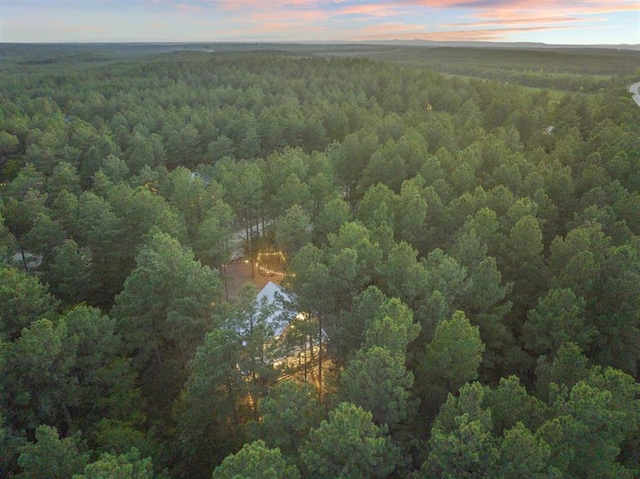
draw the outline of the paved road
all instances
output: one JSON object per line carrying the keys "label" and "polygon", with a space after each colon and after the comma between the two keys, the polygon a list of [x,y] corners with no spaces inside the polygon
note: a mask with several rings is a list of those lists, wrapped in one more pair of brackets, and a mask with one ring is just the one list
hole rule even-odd
{"label": "paved road", "polygon": [[635,83],[629,87],[629,92],[633,94],[633,98],[636,103],[640,106],[640,82],[636,83]]}

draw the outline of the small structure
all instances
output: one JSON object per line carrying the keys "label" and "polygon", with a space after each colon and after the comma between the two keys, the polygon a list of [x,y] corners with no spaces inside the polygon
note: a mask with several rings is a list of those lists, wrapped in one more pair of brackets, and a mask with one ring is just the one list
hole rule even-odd
{"label": "small structure", "polygon": [[310,381],[317,386],[320,395],[322,390],[322,374],[323,362],[327,368],[331,364],[331,360],[322,351],[327,349],[324,343],[329,339],[324,329],[317,329],[320,325],[318,319],[305,313],[297,311],[291,307],[295,300],[295,296],[284,291],[282,287],[271,281],[257,294],[256,303],[260,305],[267,305],[272,309],[266,320],[274,332],[275,339],[282,349],[274,363],[281,371],[279,380],[287,378],[295,378],[299,380]]}
{"label": "small structure", "polygon": [[635,102],[639,107],[640,105],[640,82],[636,82],[638,83],[635,83],[629,87],[629,92],[633,95],[632,97]]}
{"label": "small structure", "polygon": [[[296,320],[301,321],[308,317],[306,313],[296,312],[286,307],[292,305],[295,299],[293,295],[285,292],[281,286],[273,282],[269,281],[256,297],[256,301],[259,306],[265,300],[267,306],[272,307],[272,313],[268,316],[267,321],[274,329],[276,338],[280,336],[284,333],[288,326]],[[323,327],[322,332],[323,339],[328,339],[328,336]]]}
{"label": "small structure", "polygon": [[20,264],[24,266],[25,271],[31,271],[38,268],[42,264],[43,260],[42,255],[38,255],[28,252],[21,251],[17,251],[11,258],[12,262],[16,265]]}
{"label": "small structure", "polygon": [[269,281],[257,295],[256,301],[259,305],[265,302],[267,306],[273,307],[272,313],[268,316],[267,321],[273,328],[276,337],[279,337],[285,330],[288,325],[288,321],[282,321],[283,317],[291,313],[284,308],[286,303],[292,304],[292,297],[285,292],[281,287],[273,282]]}

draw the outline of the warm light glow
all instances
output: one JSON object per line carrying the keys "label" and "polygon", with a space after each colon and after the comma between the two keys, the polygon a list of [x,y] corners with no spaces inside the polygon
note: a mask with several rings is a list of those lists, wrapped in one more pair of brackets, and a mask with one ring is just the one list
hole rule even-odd
{"label": "warm light glow", "polygon": [[269,268],[259,267],[259,271],[264,274],[273,275],[277,275],[284,276],[285,274],[284,272],[280,272],[268,269]]}
{"label": "warm light glow", "polygon": [[257,258],[256,266],[261,274],[266,275],[273,275],[284,276],[285,274],[284,272],[278,271],[273,270],[264,266],[260,266],[260,262],[265,258],[272,258],[276,257],[280,259],[280,261],[284,263],[286,261],[286,257],[282,251],[269,251],[265,252],[259,252]]}

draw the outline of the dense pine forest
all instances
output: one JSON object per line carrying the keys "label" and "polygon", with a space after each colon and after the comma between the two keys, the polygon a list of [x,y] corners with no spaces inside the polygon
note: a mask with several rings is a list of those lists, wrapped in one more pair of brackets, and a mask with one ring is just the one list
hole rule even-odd
{"label": "dense pine forest", "polygon": [[[211,46],[212,51],[173,51],[138,47],[2,46],[0,68],[0,477],[9,478],[235,479],[240,478],[484,478],[640,478],[640,112],[626,90],[640,72],[639,52],[397,48],[367,46],[243,48]],[[279,307],[255,300],[258,289],[253,284],[228,292],[236,245],[251,268],[262,251],[275,251],[283,261],[280,282],[290,299]],[[285,334],[274,326],[275,309]]]}

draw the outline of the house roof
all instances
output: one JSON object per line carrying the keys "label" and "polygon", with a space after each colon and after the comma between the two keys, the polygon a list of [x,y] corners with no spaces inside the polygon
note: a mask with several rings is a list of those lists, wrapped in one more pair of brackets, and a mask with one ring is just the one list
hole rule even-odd
{"label": "house roof", "polygon": [[292,297],[288,294],[278,285],[270,281],[265,286],[257,295],[256,302],[260,304],[264,301],[270,306],[274,306],[274,311],[268,316],[267,320],[274,329],[276,336],[279,336],[283,332],[287,325],[287,321],[283,321],[283,315],[286,311],[283,307],[283,302],[292,302]]}
{"label": "house roof", "polygon": [[[291,304],[295,298],[294,294],[287,293],[277,284],[270,281],[265,286],[258,294],[256,299],[256,303],[260,304],[264,299],[269,306],[274,306],[274,311],[268,316],[267,320],[273,328],[275,336],[280,336],[286,329],[289,325],[289,322],[293,319],[292,314],[292,310],[288,310],[283,306],[288,303]],[[326,330],[322,327],[322,335],[325,339],[329,338]],[[293,316],[297,315],[294,312]]]}
{"label": "house roof", "polygon": [[263,288],[257,295],[257,301],[260,302],[265,298],[267,299],[267,303],[271,305],[275,303],[277,298],[276,294],[286,301],[290,301],[291,297],[278,285],[270,281]]}

